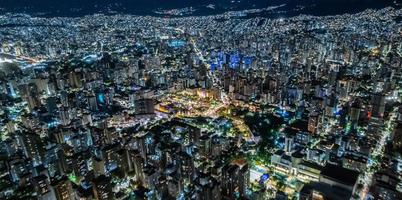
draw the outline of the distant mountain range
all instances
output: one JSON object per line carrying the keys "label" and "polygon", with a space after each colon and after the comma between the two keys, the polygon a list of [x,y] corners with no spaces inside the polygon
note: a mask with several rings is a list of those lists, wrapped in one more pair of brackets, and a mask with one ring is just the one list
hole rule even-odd
{"label": "distant mountain range", "polygon": [[150,15],[167,16],[171,15],[176,16],[203,15],[220,14],[229,11],[236,11],[250,9],[266,8],[272,6],[285,5],[268,12],[264,12],[259,14],[267,17],[284,17],[293,16],[301,14],[318,15],[333,15],[347,13],[354,13],[362,11],[366,9],[378,9],[391,6],[394,7],[399,7],[398,3],[402,0],[306,0],[0,0],[0,13],[4,14],[8,12],[17,13],[24,13],[33,15],[54,17],[52,16],[64,16],[75,17],[98,13],[110,14],[117,13],[140,15]]}

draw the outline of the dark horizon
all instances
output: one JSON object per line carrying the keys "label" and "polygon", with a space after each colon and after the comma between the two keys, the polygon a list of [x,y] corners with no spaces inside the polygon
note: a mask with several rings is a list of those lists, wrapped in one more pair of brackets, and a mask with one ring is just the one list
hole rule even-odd
{"label": "dark horizon", "polygon": [[[264,0],[242,0],[233,2],[229,0],[190,0],[186,1],[174,0],[169,1],[159,0],[137,0],[133,1],[127,0],[115,0],[111,1],[105,0],[72,0],[68,1],[60,0],[38,0],[34,1],[28,0],[1,0],[4,2],[0,6],[0,14],[9,13],[23,13],[33,15],[56,17],[60,16],[75,17],[100,13],[117,13],[139,15],[155,15],[156,10],[180,9],[188,7],[192,7],[197,10],[183,16],[201,16],[206,15],[221,14],[228,11],[234,11],[261,8],[265,8],[271,6],[286,5],[278,9],[281,13],[285,13],[285,17],[294,16],[304,14],[321,16],[328,15],[334,15],[348,13],[356,13],[368,9],[379,9],[392,6],[393,7],[397,6],[395,2],[391,0],[298,0],[273,0],[268,2]],[[265,17],[276,17],[270,13]],[[206,6],[214,4],[214,9]],[[300,10],[301,7],[305,8]]]}

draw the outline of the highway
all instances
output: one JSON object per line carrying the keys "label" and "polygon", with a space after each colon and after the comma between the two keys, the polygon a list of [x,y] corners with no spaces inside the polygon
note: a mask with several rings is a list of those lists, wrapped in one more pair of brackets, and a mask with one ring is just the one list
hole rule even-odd
{"label": "highway", "polygon": [[[368,198],[368,194],[370,187],[372,183],[373,177],[376,172],[382,161],[382,157],[384,153],[386,143],[389,137],[393,130],[392,123],[396,115],[395,116],[396,109],[394,109],[390,114],[389,118],[384,125],[382,130],[381,133],[379,141],[373,151],[370,157],[372,159],[376,157],[377,157],[381,158],[377,161],[369,162],[367,162],[366,169],[363,174],[359,175],[358,183],[364,184],[361,190],[359,191],[355,191],[355,194],[358,194],[360,200],[365,200]],[[354,199],[353,196],[352,199]]]}
{"label": "highway", "polygon": [[3,62],[6,61],[11,60],[9,61],[16,60],[24,60],[36,63],[41,61],[30,57],[22,56],[18,56],[13,54],[7,53],[0,53],[0,64],[3,60]]}

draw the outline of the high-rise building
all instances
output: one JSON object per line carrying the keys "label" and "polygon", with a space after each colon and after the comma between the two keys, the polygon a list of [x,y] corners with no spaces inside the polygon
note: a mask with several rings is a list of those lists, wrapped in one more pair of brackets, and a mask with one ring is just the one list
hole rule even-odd
{"label": "high-rise building", "polygon": [[153,99],[139,99],[141,100],[136,100],[135,103],[134,109],[136,114],[154,114],[154,103]]}
{"label": "high-rise building", "polygon": [[103,200],[110,200],[114,199],[114,198],[111,185],[111,178],[103,175],[102,175],[100,176],[99,176],[93,180],[93,188],[94,196],[96,199]]}
{"label": "high-rise building", "polygon": [[222,194],[222,199],[236,199],[236,196],[243,197],[245,196],[245,193],[249,183],[250,174],[249,167],[246,160],[238,159],[227,165],[222,169],[222,180],[221,184],[222,190],[221,188]]}
{"label": "high-rise building", "polygon": [[371,101],[372,107],[372,115],[373,117],[382,118],[384,116],[385,106],[385,96],[383,94],[379,93],[375,94],[373,94],[372,97]]}
{"label": "high-rise building", "polygon": [[285,149],[284,149],[286,153],[291,153],[293,150],[294,140],[294,136],[288,135],[285,138]]}
{"label": "high-rise building", "polygon": [[25,156],[31,158],[33,162],[33,165],[36,166],[41,164],[45,154],[45,150],[43,144],[43,143],[40,137],[34,133],[30,132],[19,133],[21,134],[19,136],[21,140],[21,144],[23,147],[23,151]]}
{"label": "high-rise building", "polygon": [[392,135],[393,136],[392,143],[393,149],[397,151],[398,152],[400,152],[402,149],[402,122],[399,122],[395,127],[394,131]]}
{"label": "high-rise building", "polygon": [[73,200],[73,191],[71,183],[67,177],[62,177],[64,178],[57,179],[52,181],[51,185],[54,193],[57,200]]}
{"label": "high-rise building", "polygon": [[318,125],[319,117],[318,113],[314,113],[309,116],[308,125],[308,130],[310,133],[314,134],[318,131],[317,130]]}

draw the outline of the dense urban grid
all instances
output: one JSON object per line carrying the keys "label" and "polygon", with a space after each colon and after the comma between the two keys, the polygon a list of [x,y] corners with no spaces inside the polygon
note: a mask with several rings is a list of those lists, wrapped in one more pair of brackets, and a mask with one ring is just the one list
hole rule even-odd
{"label": "dense urban grid", "polygon": [[93,15],[76,18],[43,18],[12,14],[0,16],[0,175],[0,199],[192,199],[196,200],[241,199],[263,200],[268,199],[402,199],[402,9],[386,8],[379,10],[367,10],[361,13],[319,17],[302,15],[297,17],[272,19],[246,16],[253,11],[231,12],[219,15],[175,18],[123,15]]}

